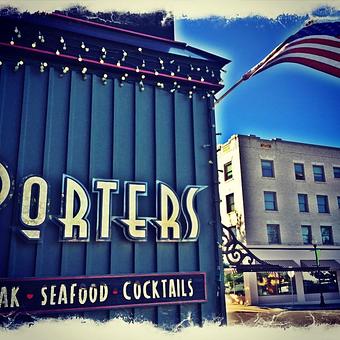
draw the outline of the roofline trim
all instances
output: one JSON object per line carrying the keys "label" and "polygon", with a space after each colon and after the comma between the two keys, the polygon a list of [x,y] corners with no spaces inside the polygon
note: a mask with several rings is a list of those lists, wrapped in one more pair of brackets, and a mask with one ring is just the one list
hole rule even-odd
{"label": "roofline trim", "polygon": [[94,26],[111,30],[129,34],[139,36],[146,38],[168,42],[173,43],[184,46],[188,46],[187,45],[186,43],[173,40],[148,34],[134,31],[121,28],[108,25],[90,21],[88,20],[73,17],[57,13],[52,13],[49,15],[65,19],[76,22]]}
{"label": "roofline trim", "polygon": [[[231,62],[230,60],[220,56],[214,54],[189,45],[187,43],[169,39],[148,34],[144,33],[121,28],[99,23],[90,21],[85,19],[77,18],[57,13],[52,13],[49,15],[59,18],[64,19],[75,22],[89,25],[114,31],[124,33],[149,39],[161,41],[167,43],[171,43],[172,45],[176,45],[187,50],[197,54],[200,54],[206,58],[210,58],[219,63],[221,68],[227,64]],[[207,62],[211,62],[211,60],[207,60]]]}
{"label": "roofline trim", "polygon": [[[223,85],[216,84],[204,81],[197,80],[193,79],[189,80],[189,79],[177,76],[173,76],[163,73],[158,72],[158,75],[151,71],[145,70],[141,71],[137,71],[133,68],[125,66],[119,66],[114,64],[108,63],[103,64],[98,61],[86,58],[82,58],[82,62],[94,65],[108,68],[112,68],[117,70],[128,71],[132,71],[137,74],[141,74],[150,75],[154,77],[159,77],[174,80],[178,80],[190,84],[202,85],[219,90],[223,88]],[[0,42],[0,47],[2,46],[8,48],[14,48],[22,50],[28,52],[32,52],[38,54],[42,54],[55,57],[57,59],[61,58],[75,61],[79,61],[77,57],[65,54],[56,55],[56,54],[50,51],[27,47],[15,44],[16,45],[12,45],[8,43]]]}
{"label": "roofline trim", "polygon": [[[232,136],[231,135],[230,139],[234,136],[240,137],[243,138],[249,138],[258,139],[262,141],[269,142],[279,142],[293,144],[306,145],[306,146],[323,148],[332,149],[334,149],[338,151],[340,150],[340,147],[324,145],[316,144],[312,143],[308,143],[296,141],[291,141],[279,138],[270,139],[266,139],[262,138],[259,136],[254,136],[256,135],[251,136],[242,134],[236,134]],[[230,141],[228,140],[227,142],[222,144],[222,145],[227,143]]]}

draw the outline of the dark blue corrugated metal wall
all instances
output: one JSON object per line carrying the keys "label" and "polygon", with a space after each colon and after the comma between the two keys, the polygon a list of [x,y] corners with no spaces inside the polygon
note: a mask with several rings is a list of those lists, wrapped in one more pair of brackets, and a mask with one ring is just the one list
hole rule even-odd
{"label": "dark blue corrugated metal wall", "polygon": [[[207,271],[208,303],[199,304],[128,309],[107,311],[85,312],[80,315],[102,319],[119,316],[150,320],[159,324],[174,324],[184,320],[190,312],[194,321],[200,323],[203,319],[221,316],[221,300],[217,299],[218,283],[216,237],[216,204],[214,195],[215,177],[212,166],[208,163],[212,156],[211,149],[201,146],[213,143],[210,102],[195,93],[190,100],[186,94],[169,92],[147,84],[143,92],[136,83],[126,83],[121,87],[117,79],[109,79],[105,86],[97,75],[89,75],[85,81],[79,72],[71,72],[60,78],[60,72],[51,67],[42,74],[37,67],[28,63],[15,73],[5,62],[0,71],[0,158],[9,168],[16,181],[15,195],[6,208],[0,211],[0,277],[40,277],[55,276],[192,271]],[[90,191],[92,178],[112,178],[120,180],[120,195],[113,195],[112,214],[117,217],[123,215],[123,181],[136,180],[148,182],[148,196],[139,198],[139,216],[156,216],[156,179],[166,182],[180,194],[187,184],[209,185],[197,197],[197,209],[201,224],[201,230],[198,242],[176,243],[156,243],[154,227],[148,226],[148,242],[134,243],[127,240],[119,226],[112,225],[111,242],[95,242],[97,199],[96,194],[91,194],[92,205],[89,217],[91,225],[91,242],[67,243],[60,242],[58,226],[49,220],[42,229],[42,241],[37,243],[27,241],[19,235],[19,214],[18,199],[19,185],[24,177],[34,174],[44,177],[49,185],[49,214],[54,217],[60,214],[62,173],[73,176],[82,182]]]}

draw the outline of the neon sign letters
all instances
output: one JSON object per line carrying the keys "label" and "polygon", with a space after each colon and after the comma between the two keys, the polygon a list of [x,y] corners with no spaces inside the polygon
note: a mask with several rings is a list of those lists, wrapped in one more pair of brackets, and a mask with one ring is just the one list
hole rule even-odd
{"label": "neon sign letters", "polygon": [[[124,181],[124,211],[122,216],[112,216],[112,196],[118,194],[122,186],[117,179],[103,179],[93,178],[91,190],[97,201],[96,241],[111,241],[111,229],[115,224],[121,227],[126,238],[131,241],[147,241],[148,225],[156,227],[156,241],[161,242],[180,242],[195,241],[199,238],[200,226],[199,219],[195,207],[195,196],[207,186],[189,185],[183,191],[180,200],[173,188],[161,181],[156,181],[156,217],[142,217],[138,215],[138,203],[142,197],[148,195],[148,186],[146,182],[132,181]],[[49,216],[49,185],[43,177],[32,175],[24,178],[19,190],[19,208],[20,231],[28,240],[41,240],[41,230],[49,219],[59,226],[62,241],[89,241],[90,231],[90,222],[88,218],[92,203],[90,193],[80,181],[64,173],[62,177],[62,191],[61,210],[58,216]],[[0,162],[0,209],[5,207],[7,202],[13,198],[14,186],[9,170],[4,164]],[[180,222],[180,214],[184,215],[185,224]]]}

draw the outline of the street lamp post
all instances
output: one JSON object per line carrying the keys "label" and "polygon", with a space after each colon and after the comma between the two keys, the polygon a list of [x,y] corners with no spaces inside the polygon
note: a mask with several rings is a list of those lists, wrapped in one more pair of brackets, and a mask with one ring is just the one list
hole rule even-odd
{"label": "street lamp post", "polygon": [[291,270],[287,272],[287,273],[290,278],[291,290],[292,304],[292,308],[294,304],[294,295],[293,282],[293,278],[295,274],[295,272]]}
{"label": "street lamp post", "polygon": [[319,263],[319,260],[317,250],[317,243],[314,239],[313,241],[313,245],[315,257],[316,264],[317,268],[318,280],[318,284],[320,295],[320,306],[325,306],[324,296],[323,295],[321,281],[320,282],[321,275]]}

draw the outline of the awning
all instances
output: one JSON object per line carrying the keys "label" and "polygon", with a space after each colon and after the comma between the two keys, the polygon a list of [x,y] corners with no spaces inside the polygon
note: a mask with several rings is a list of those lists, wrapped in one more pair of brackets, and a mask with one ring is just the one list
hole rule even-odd
{"label": "awning", "polygon": [[[320,260],[319,262],[319,266],[322,267],[328,267],[332,270],[340,270],[340,259],[339,262],[335,260]],[[313,269],[316,269],[317,265],[315,260],[301,260],[301,266],[304,267],[313,267]]]}
{"label": "awning", "polygon": [[236,268],[238,272],[280,272],[295,271],[299,271],[301,270],[299,266],[295,261],[291,260],[263,260],[267,263],[266,264],[262,264],[244,265],[237,265]]}
{"label": "awning", "polygon": [[277,265],[288,268],[290,267],[295,268],[295,267],[299,267],[298,263],[292,260],[265,260],[266,262],[270,264]]}
{"label": "awning", "polygon": [[[316,270],[316,264],[314,260],[301,261],[301,266],[296,262],[292,260],[265,260],[266,264],[261,264],[245,265],[243,264],[230,267],[235,269],[239,272],[286,272],[290,271],[301,272],[308,272]],[[334,260],[321,260],[320,263],[319,269],[323,271],[331,270],[340,270],[340,260],[338,264],[338,262]]]}

